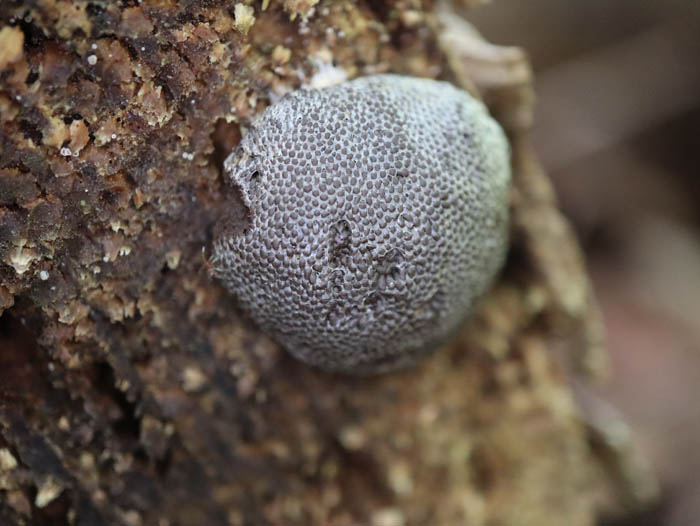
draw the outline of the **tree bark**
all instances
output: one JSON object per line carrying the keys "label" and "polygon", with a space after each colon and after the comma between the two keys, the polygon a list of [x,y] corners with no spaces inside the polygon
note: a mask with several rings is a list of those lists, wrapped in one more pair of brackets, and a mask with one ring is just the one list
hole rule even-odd
{"label": "tree bark", "polygon": [[[248,525],[275,524],[389,525],[514,524],[589,525],[636,482],[622,476],[619,448],[601,447],[596,431],[575,401],[571,382],[598,376],[605,368],[600,325],[580,250],[529,145],[533,86],[526,58],[519,49],[489,46],[445,6],[410,2],[285,0],[280,2],[159,1],[127,2],[3,2],[0,12],[0,311],[4,309],[0,355],[0,524]],[[238,312],[234,300],[208,275],[207,260],[214,221],[227,204],[221,171],[223,159],[239,140],[242,126],[278,96],[326,73],[331,62],[351,76],[387,71],[449,80],[481,96],[510,135],[513,162],[512,247],[503,275],[455,340],[424,362],[400,372],[364,378],[327,374],[294,361]]]}

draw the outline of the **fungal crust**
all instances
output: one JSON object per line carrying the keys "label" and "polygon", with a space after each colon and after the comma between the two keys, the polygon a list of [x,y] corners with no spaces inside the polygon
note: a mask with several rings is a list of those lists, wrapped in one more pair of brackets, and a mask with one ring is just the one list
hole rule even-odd
{"label": "fungal crust", "polygon": [[508,141],[482,103],[448,83],[393,75],[375,75],[323,89],[293,92],[263,112],[225,163],[225,171],[241,202],[232,204],[232,210],[245,208],[244,227],[232,228],[230,217],[221,221],[229,227],[217,229],[214,247],[215,272],[248,314],[297,358],[322,368],[358,373],[383,371],[411,363],[443,342],[472,310],[475,300],[487,290],[503,263],[507,247],[508,216],[507,195],[510,176]]}

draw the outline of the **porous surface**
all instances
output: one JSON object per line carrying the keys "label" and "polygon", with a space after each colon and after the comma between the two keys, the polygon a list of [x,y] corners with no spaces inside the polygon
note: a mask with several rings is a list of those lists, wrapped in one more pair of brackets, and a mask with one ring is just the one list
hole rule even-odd
{"label": "porous surface", "polygon": [[444,341],[460,324],[501,267],[507,247],[507,194],[510,177],[508,146],[504,134],[479,100],[445,82],[394,75],[374,75],[320,90],[297,91],[266,110],[225,163],[225,169],[246,210],[243,222],[227,216],[215,244],[214,266],[218,274],[246,311],[296,357],[323,368],[355,372],[381,371],[409,363]]}

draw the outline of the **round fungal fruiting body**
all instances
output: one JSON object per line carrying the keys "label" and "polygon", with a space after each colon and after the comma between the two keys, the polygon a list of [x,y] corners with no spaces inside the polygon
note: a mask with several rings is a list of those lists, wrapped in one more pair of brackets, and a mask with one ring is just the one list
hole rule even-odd
{"label": "round fungal fruiting body", "polygon": [[445,82],[392,75],[368,76],[324,89],[292,92],[261,114],[224,165],[235,192],[228,216],[219,223],[212,262],[217,275],[255,321],[297,358],[325,369],[357,373],[381,372],[407,364],[437,347],[456,330],[501,268],[507,248],[508,216],[507,196],[510,177],[509,148],[503,132],[479,100]]}

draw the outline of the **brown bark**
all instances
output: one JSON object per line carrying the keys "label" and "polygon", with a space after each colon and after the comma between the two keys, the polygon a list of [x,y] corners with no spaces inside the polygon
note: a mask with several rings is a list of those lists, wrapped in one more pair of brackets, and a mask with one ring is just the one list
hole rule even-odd
{"label": "brown bark", "polygon": [[[0,308],[5,310],[0,356],[0,524],[220,524],[558,524],[591,525],[604,507],[627,490],[630,503],[642,498],[620,447],[605,444],[606,424],[581,417],[569,380],[601,373],[604,361],[600,326],[578,246],[529,145],[532,102],[531,71],[519,49],[490,47],[444,7],[421,7],[410,2],[250,2],[250,10],[231,2],[208,1],[121,3],[47,0],[32,6],[11,2],[0,5]],[[236,311],[235,302],[208,276],[206,258],[215,219],[226,205],[221,166],[245,124],[277,95],[296,88],[330,58],[351,76],[383,71],[447,79],[482,96],[508,132],[513,151],[512,248],[502,278],[458,337],[435,355],[409,370],[368,378],[352,378],[320,372],[294,361]]]}

